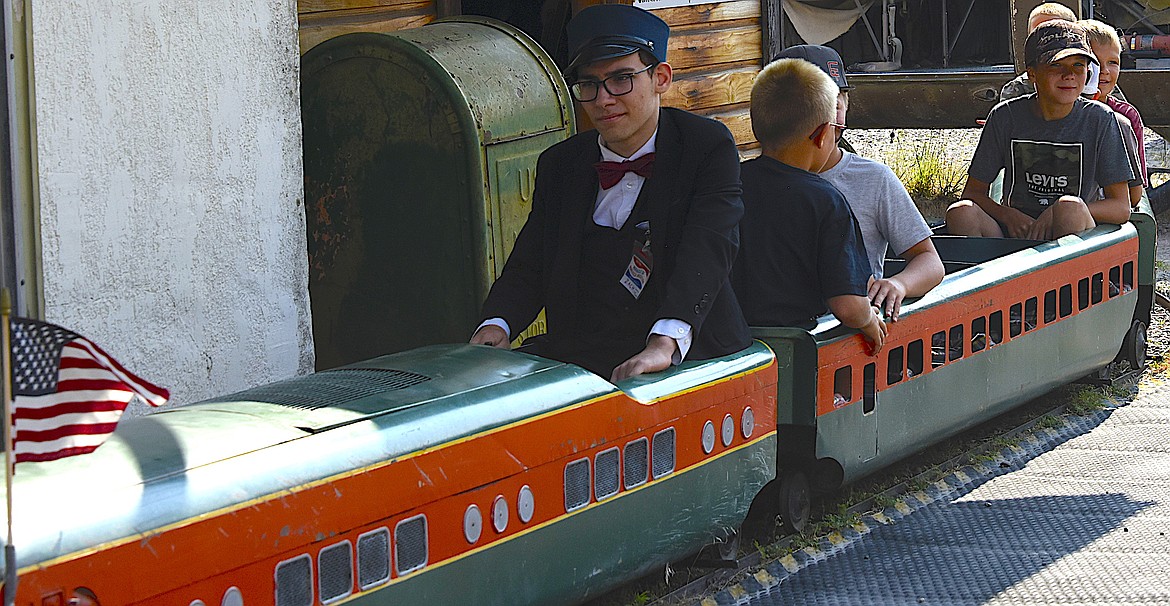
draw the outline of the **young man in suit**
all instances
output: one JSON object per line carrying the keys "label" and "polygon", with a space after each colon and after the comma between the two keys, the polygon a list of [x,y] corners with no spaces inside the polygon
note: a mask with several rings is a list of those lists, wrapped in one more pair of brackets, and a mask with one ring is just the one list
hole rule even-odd
{"label": "young man in suit", "polygon": [[570,63],[564,74],[574,97],[596,127],[547,149],[539,158],[532,209],[504,269],[484,302],[482,323],[470,343],[506,348],[515,333],[526,328],[543,307],[549,332],[529,350],[540,355],[580,365],[614,381],[664,369],[685,359],[705,359],[729,354],[749,346],[751,336],[727,279],[738,249],[738,223],[743,213],[737,148],[729,131],[721,123],[660,105],[660,98],[672,84],[672,67],[665,61],[669,27],[652,13],[626,5],[598,5],[584,9],[568,24]]}

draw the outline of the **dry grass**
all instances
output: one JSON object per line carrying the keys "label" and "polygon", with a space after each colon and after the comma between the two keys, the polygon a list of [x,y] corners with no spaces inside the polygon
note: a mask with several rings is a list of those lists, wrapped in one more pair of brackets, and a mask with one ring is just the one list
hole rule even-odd
{"label": "dry grass", "polygon": [[891,151],[890,158],[890,166],[916,203],[928,222],[942,221],[947,206],[959,199],[965,183],[966,175],[965,167],[949,159],[943,142],[938,139],[925,139],[917,142],[908,148],[902,147]]}

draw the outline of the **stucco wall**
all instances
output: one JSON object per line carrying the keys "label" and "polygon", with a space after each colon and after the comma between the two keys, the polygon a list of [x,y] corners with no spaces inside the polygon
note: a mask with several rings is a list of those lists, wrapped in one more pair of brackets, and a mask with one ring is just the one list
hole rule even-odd
{"label": "stucco wall", "polygon": [[128,2],[80,0],[32,0],[42,249],[46,318],[90,337],[134,372],[172,389],[173,401],[181,404],[310,371],[313,363],[307,286],[298,79],[299,63],[295,0],[135,0]]}

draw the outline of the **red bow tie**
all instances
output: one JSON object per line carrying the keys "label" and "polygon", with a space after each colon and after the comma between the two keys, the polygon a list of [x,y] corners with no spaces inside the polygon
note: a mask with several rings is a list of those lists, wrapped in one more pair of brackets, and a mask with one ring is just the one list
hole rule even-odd
{"label": "red bow tie", "polygon": [[627,172],[633,172],[644,178],[650,177],[655,156],[653,152],[631,161],[616,162],[608,161],[596,162],[594,166],[598,174],[600,184],[603,189],[609,189],[618,183]]}

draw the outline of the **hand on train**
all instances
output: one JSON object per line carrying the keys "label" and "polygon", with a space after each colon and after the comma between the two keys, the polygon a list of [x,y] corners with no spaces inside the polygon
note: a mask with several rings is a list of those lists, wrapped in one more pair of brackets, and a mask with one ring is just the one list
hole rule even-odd
{"label": "hand on train", "polygon": [[899,317],[901,303],[905,299],[907,291],[904,285],[896,277],[876,280],[871,277],[868,288],[868,296],[873,306],[884,310],[886,316],[893,322],[897,322]]}
{"label": "hand on train", "polygon": [[646,346],[643,350],[615,368],[611,376],[611,382],[616,382],[631,377],[646,373],[662,371],[670,367],[677,344],[673,338],[664,335],[653,334],[649,338]]}
{"label": "hand on train", "polygon": [[1017,209],[1006,206],[1001,206],[997,217],[994,217],[1006,231],[1005,236],[1016,238],[1028,238],[1029,231],[1032,227],[1035,221],[1028,215]]}
{"label": "hand on train", "polygon": [[488,324],[477,330],[470,340],[470,344],[486,345],[498,348],[506,349],[510,348],[510,341],[506,332],[500,326]]}
{"label": "hand on train", "polygon": [[872,347],[871,355],[877,355],[881,350],[888,332],[886,323],[882,320],[880,309],[876,307],[872,308],[873,314],[872,319],[859,329]]}

